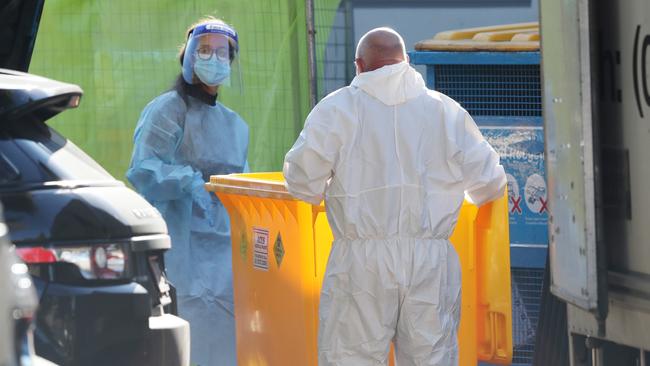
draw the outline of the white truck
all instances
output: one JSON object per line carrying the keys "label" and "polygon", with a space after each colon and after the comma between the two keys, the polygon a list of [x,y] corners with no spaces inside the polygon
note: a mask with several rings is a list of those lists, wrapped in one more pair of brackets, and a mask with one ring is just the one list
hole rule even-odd
{"label": "white truck", "polygon": [[[536,359],[536,365],[559,365],[567,362],[573,365],[646,365],[650,360],[650,284],[650,0],[540,0],[545,137],[550,207],[549,229],[550,249],[550,291],[561,301],[545,307],[541,316]],[[565,329],[551,329],[562,321],[566,313]],[[566,348],[566,358],[561,357],[562,348]]]}

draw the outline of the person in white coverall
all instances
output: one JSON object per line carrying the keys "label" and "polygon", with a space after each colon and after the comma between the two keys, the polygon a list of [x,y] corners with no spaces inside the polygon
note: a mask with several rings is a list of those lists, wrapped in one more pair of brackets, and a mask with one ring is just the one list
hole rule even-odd
{"label": "person in white coverall", "polygon": [[506,177],[498,155],[483,137],[469,114],[456,102],[443,94],[427,89],[421,75],[409,66],[402,38],[391,28],[378,28],[369,32],[359,41],[356,57],[357,75],[350,85],[333,92],[316,105],[307,118],[303,131],[285,158],[284,173],[288,190],[295,197],[316,204],[325,199],[328,218],[335,238],[332,247],[321,293],[319,339],[319,366],[337,365],[344,366],[386,365],[391,341],[395,344],[398,365],[456,365],[458,361],[457,330],[460,318],[461,271],[458,256],[448,239],[454,229],[464,197],[479,205],[502,196],[506,185]]}

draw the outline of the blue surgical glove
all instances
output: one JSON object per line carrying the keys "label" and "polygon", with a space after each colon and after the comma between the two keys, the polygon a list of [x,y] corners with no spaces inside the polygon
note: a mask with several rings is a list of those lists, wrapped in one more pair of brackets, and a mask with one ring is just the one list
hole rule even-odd
{"label": "blue surgical glove", "polygon": [[203,209],[204,213],[209,225],[212,227],[215,225],[214,219],[214,213],[212,209],[212,199],[209,192],[205,189],[205,183],[200,173],[198,173],[193,180],[191,193],[193,201]]}

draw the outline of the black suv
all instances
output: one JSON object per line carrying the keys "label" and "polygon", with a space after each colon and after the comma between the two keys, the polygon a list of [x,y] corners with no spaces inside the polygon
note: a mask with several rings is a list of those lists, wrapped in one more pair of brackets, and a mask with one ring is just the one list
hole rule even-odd
{"label": "black suv", "polygon": [[[11,240],[19,257],[27,264],[39,297],[34,341],[37,354],[61,365],[189,365],[189,324],[175,315],[175,296],[164,275],[163,253],[171,247],[165,223],[156,209],[136,193],[114,178],[75,145],[46,124],[48,119],[65,110],[78,106],[83,91],[77,86],[7,69],[0,69],[0,197]],[[42,1],[0,1],[0,65],[26,71],[42,7]]]}

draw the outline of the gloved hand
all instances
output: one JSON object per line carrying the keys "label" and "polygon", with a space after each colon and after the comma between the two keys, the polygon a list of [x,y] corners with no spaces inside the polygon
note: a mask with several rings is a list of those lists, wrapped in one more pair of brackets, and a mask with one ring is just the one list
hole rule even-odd
{"label": "gloved hand", "polygon": [[205,188],[205,182],[204,182],[201,174],[197,172],[194,177],[191,188],[191,193],[193,201],[204,211],[204,215],[207,220],[209,225],[212,227],[215,225],[214,219],[215,221],[214,213],[212,207],[212,199],[209,192]]}

